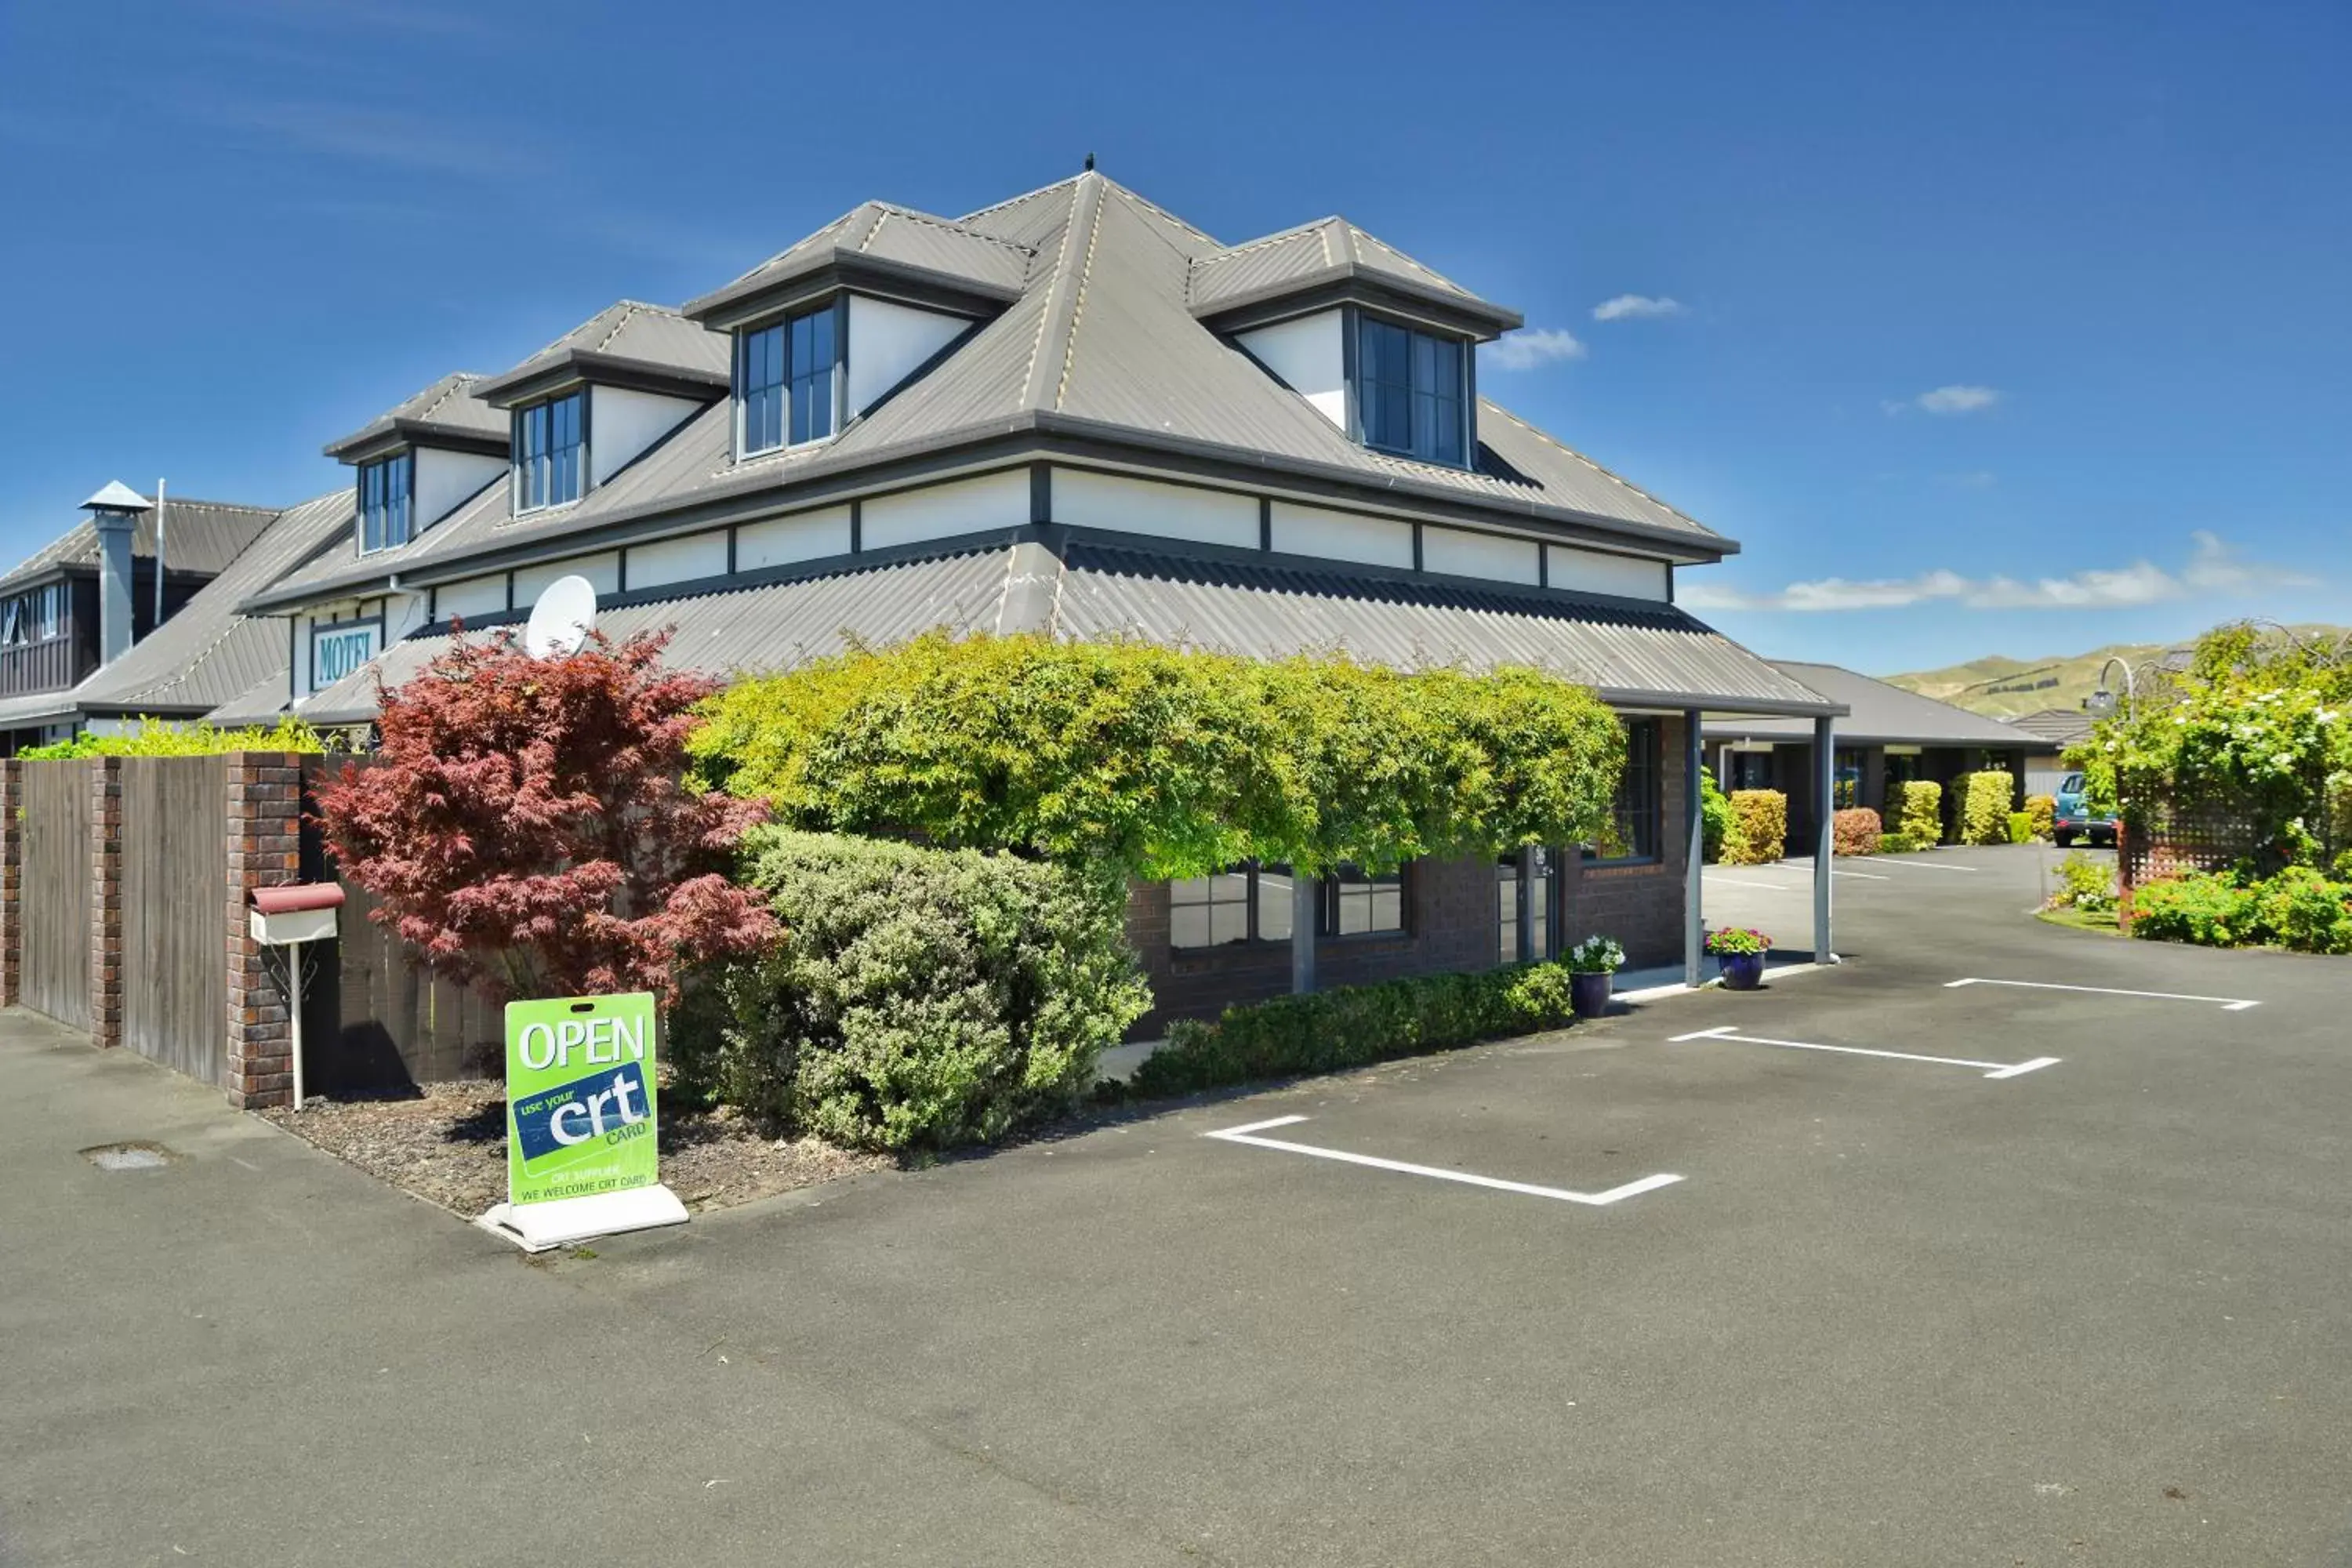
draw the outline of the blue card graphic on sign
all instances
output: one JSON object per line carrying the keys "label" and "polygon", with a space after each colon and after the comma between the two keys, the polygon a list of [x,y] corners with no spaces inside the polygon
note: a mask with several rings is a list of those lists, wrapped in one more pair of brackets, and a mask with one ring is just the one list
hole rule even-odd
{"label": "blue card graphic on sign", "polygon": [[641,1064],[628,1062],[564,1084],[541,1089],[514,1104],[514,1130],[525,1162],[589,1143],[604,1143],[617,1135],[638,1136],[647,1121],[649,1105]]}

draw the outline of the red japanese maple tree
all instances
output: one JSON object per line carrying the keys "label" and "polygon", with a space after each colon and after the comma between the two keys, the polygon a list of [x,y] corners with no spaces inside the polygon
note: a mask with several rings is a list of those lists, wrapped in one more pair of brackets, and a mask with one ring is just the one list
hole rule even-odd
{"label": "red japanese maple tree", "polygon": [[415,679],[382,694],[377,755],[346,764],[319,795],[319,817],[342,871],[381,901],[373,916],[422,952],[441,973],[505,998],[649,990],[671,1005],[681,963],[757,951],[779,934],[765,903],[719,872],[725,850],[766,812],[761,804],[682,787],[694,707],[720,683],[660,668],[667,631],[614,642],[599,635],[569,657],[532,658],[506,632],[487,639],[459,637]]}

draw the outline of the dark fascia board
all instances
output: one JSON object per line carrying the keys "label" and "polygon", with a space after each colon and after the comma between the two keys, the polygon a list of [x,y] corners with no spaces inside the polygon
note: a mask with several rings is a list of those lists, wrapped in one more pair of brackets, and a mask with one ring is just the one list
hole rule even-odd
{"label": "dark fascia board", "polygon": [[[2022,734],[2006,741],[1915,734],[1887,734],[1840,731],[1834,736],[1838,743],[1858,745],[1912,745],[1941,750],[2053,750],[2062,749]],[[1714,741],[1764,741],[1778,745],[1810,745],[1811,735],[1772,731],[1760,731],[1736,722],[1736,717],[1746,710],[1724,709],[1714,710],[1732,721],[1721,721],[1711,716],[1702,726],[1704,739]],[[1850,713],[1850,708],[1841,706],[1837,712]]]}
{"label": "dark fascia board", "polygon": [[[1811,703],[1794,700],[1781,702],[1697,693],[1663,697],[1656,693],[1620,692],[1603,687],[1598,690],[1602,699],[1615,706],[1678,708],[1723,714],[1745,714],[1773,718],[1837,718],[1850,713],[1849,706],[1825,699]],[[1703,738],[1708,730],[1702,722]]]}
{"label": "dark fascia board", "polygon": [[1202,323],[1220,332],[1240,331],[1347,303],[1357,303],[1387,314],[1405,316],[1487,342],[1525,324],[1521,313],[1473,298],[1415,286],[1387,273],[1371,271],[1353,263],[1344,263],[1304,277],[1270,285],[1192,310]]}
{"label": "dark fascia board", "polygon": [[992,316],[1021,297],[1022,290],[853,251],[828,249],[812,252],[806,261],[774,274],[758,275],[688,302],[680,313],[709,330],[727,331],[849,290],[967,316]]}
{"label": "dark fascia board", "polygon": [[1550,542],[1605,549],[1634,544],[1663,552],[1677,564],[1710,564],[1739,551],[1738,542],[1719,536],[1592,517],[1568,509],[1463,493],[1402,475],[1374,479],[1347,468],[1269,454],[1254,455],[1207,443],[1034,410],[987,427],[950,432],[879,455],[856,454],[830,463],[823,456],[786,469],[755,468],[687,501],[659,498],[487,551],[351,573],[279,594],[266,590],[239,605],[246,614],[277,614],[320,600],[385,590],[395,572],[409,587],[426,587],[553,558],[766,518],[944,477],[950,470],[979,471],[1043,458],[1136,468],[1140,456],[1159,474],[1283,493],[1336,506],[1407,508],[1422,521],[1471,524],[1508,522]]}
{"label": "dark fascia board", "polygon": [[510,438],[502,435],[409,419],[381,421],[323,448],[323,455],[347,465],[356,466],[413,447],[426,447],[503,458],[511,457]]}
{"label": "dark fascia board", "polygon": [[609,386],[707,403],[730,391],[730,380],[723,372],[697,370],[574,348],[545,359],[536,360],[502,375],[477,384],[471,395],[492,406],[509,408],[584,384]]}

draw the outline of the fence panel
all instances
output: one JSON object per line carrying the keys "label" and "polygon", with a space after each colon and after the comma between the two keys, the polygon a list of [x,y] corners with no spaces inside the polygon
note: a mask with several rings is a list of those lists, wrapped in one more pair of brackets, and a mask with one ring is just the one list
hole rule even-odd
{"label": "fence panel", "polygon": [[91,810],[89,764],[79,761],[41,761],[23,763],[24,808],[19,914],[22,924],[20,983],[23,1005],[76,1028],[89,1028],[89,964],[91,941]]}
{"label": "fence panel", "polygon": [[226,1040],[226,758],[195,757],[126,757],[121,763],[123,1043],[141,1054],[207,1084],[222,1082]]}
{"label": "fence panel", "polygon": [[304,1019],[308,1086],[320,1093],[380,1092],[461,1078],[497,1075],[503,1058],[503,1011],[471,991],[437,975],[403,939],[370,918],[377,904],[365,889],[340,875],[310,821],[320,775],[340,770],[345,758],[311,758],[304,766],[304,878],[340,880],[348,900],[340,912],[338,941],[322,953],[315,984],[306,978]]}

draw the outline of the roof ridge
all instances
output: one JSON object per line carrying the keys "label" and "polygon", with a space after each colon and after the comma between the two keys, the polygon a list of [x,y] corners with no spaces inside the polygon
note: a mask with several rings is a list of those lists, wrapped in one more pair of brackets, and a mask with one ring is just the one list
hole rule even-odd
{"label": "roof ridge", "polygon": [[1186,232],[1212,246],[1222,246],[1221,241],[1159,204],[1108,176],[1100,176],[1107,186],[1150,210]]}
{"label": "roof ridge", "polygon": [[968,227],[962,221],[945,218],[895,204],[877,201],[875,205],[886,214],[914,222],[927,224],[966,237],[994,244],[1034,258],[1036,253],[1035,249],[1014,241]]}
{"label": "roof ridge", "polygon": [[[1063,298],[1071,278],[1070,251],[1071,237],[1083,219],[1090,232],[1098,224],[1100,212],[1099,185],[1086,183],[1081,175],[1069,218],[1065,222],[1028,365],[1023,383],[1022,407],[1034,409],[1042,403],[1043,392],[1038,380],[1041,368],[1047,361],[1046,340],[1060,311],[1058,301]],[[1061,388],[1057,380],[1056,397]]]}
{"label": "roof ridge", "polygon": [[1069,176],[1055,181],[980,209],[965,214],[960,219],[950,220],[959,224],[969,224],[974,219],[989,216],[1066,185],[1075,184],[1084,174]]}
{"label": "roof ridge", "polygon": [[[1146,233],[1169,249],[1189,267],[1192,258],[1179,247],[1164,234],[1147,223],[1144,227]],[[1105,181],[1106,188],[1132,203],[1151,209],[1152,205],[1115,182]],[[1186,281],[1186,291],[1188,298],[1191,290],[1189,270]]]}
{"label": "roof ridge", "polygon": [[593,352],[604,352],[622,331],[639,308],[635,301],[623,300],[616,306],[607,306],[607,310],[617,310],[618,314],[612,326],[598,341]]}
{"label": "roof ridge", "polygon": [[1102,228],[1102,205],[1097,201],[1089,227],[1087,246],[1080,266],[1064,350],[1063,364],[1056,383],[1054,405],[1057,411],[1062,405],[1074,365],[1077,338],[1083,322],[1093,266]]}
{"label": "roof ridge", "polygon": [[1346,222],[1335,215],[1328,215],[1249,241],[1228,247],[1221,247],[1213,255],[1192,258],[1194,266],[1206,266],[1222,260],[1233,258],[1277,243],[1293,239],[1309,231],[1336,221]]}
{"label": "roof ridge", "polygon": [[454,373],[446,378],[441,395],[416,415],[415,418],[421,421],[429,421],[441,407],[462,390],[469,388],[484,378],[475,373]]}
{"label": "roof ridge", "polygon": [[1617,473],[1486,398],[1480,397],[1479,405],[1490,410],[1634,495],[1669,512],[1687,523],[1710,534],[1715,531],[1664,500],[1634,485]]}
{"label": "roof ridge", "polygon": [[1470,290],[1431,267],[1360,227],[1350,220],[1343,220],[1350,233],[1351,243],[1358,240],[1367,242],[1400,260],[1436,279],[1449,289],[1468,295]]}

